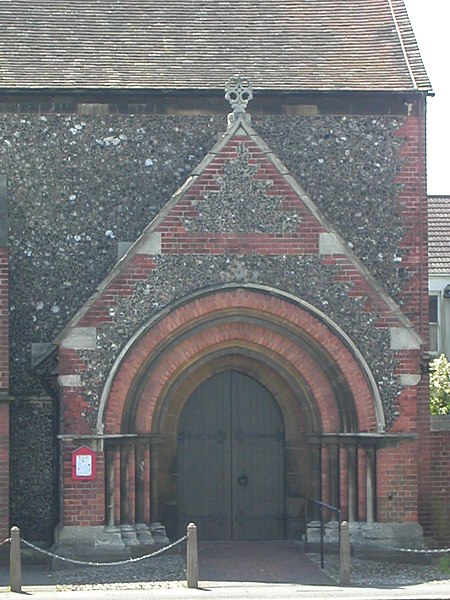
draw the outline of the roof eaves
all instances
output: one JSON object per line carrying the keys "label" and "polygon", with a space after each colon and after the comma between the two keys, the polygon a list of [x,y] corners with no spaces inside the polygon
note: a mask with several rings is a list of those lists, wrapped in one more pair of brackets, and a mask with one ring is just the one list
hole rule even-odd
{"label": "roof eaves", "polygon": [[388,0],[393,20],[405,60],[414,88],[419,91],[423,91],[433,95],[433,90],[426,71],[406,7],[403,0]]}

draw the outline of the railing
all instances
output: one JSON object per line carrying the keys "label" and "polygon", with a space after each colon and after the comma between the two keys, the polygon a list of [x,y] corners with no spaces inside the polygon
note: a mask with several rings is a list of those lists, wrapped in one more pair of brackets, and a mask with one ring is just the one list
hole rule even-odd
{"label": "railing", "polygon": [[308,525],[309,519],[308,508],[311,502],[319,513],[320,531],[320,565],[323,570],[324,566],[324,510],[333,512],[337,514],[338,530],[338,545],[339,567],[339,583],[342,585],[349,585],[351,576],[350,567],[350,551],[349,524],[345,521],[341,521],[341,510],[335,506],[307,497],[301,496],[304,500],[304,515],[305,529],[304,542],[306,551],[308,540]]}
{"label": "railing", "polygon": [[338,508],[326,503],[310,498],[304,496],[300,496],[304,499],[304,513],[305,533],[304,537],[305,551],[308,543],[307,535],[308,537],[309,509],[310,504],[313,504],[316,509],[315,514],[319,513],[320,531],[320,560],[321,568],[324,569],[324,509],[337,513],[338,529],[338,543],[340,548],[341,542],[341,510]]}

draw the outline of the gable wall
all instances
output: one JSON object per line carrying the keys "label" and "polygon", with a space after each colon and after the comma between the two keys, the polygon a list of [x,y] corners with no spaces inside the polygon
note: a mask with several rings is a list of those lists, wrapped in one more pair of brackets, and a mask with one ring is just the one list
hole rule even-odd
{"label": "gable wall", "polygon": [[[94,109],[76,115],[77,105],[58,115],[53,104],[41,107],[20,105],[20,113],[3,115],[0,125],[1,142],[0,162],[10,175],[13,198],[12,257],[13,282],[12,355],[14,391],[20,398],[42,393],[28,366],[30,343],[51,340],[93,291],[115,262],[117,241],[133,241],[224,129],[224,116],[127,114],[130,107],[122,109],[122,114],[96,114]],[[375,100],[360,103],[328,97],[313,111],[290,108],[290,114],[311,115],[292,117],[285,108],[284,115],[254,117],[254,126],[337,228],[382,283],[398,294],[396,263],[391,262],[397,249],[408,248],[400,263],[413,273],[406,283],[407,294],[401,294],[407,315],[418,325],[425,306],[419,307],[418,246],[418,208],[417,181],[420,176],[421,119],[415,105],[409,118],[402,103],[388,109]],[[118,292],[131,295],[135,282],[143,279],[153,265],[153,258],[139,254],[109,289],[110,299],[84,316],[83,327],[110,321],[109,306]],[[222,253],[250,253],[254,244],[260,255],[271,254],[272,236],[257,240],[249,234],[238,243],[225,234],[222,241]],[[279,246],[280,251],[316,253],[318,239],[299,237]],[[411,394],[404,392],[400,399],[403,407],[396,422],[399,429],[414,427],[415,416],[410,414]],[[355,278],[351,265],[340,265],[342,282],[349,278],[356,285],[350,295],[363,294],[365,283]],[[189,253],[194,247],[181,248],[182,240],[166,237],[164,250],[170,255],[173,242],[181,252]],[[396,372],[408,374],[418,366],[416,356],[409,365],[402,358]],[[403,238],[399,237],[399,224],[393,217],[397,206],[409,233]],[[359,207],[377,207],[366,223],[357,215]],[[84,364],[77,350],[66,349],[63,353],[71,354],[81,370]],[[84,398],[81,406],[71,405],[75,416],[91,408]],[[340,257],[324,257],[323,264],[340,264]],[[386,254],[388,260],[377,260],[378,251]],[[366,311],[378,308],[369,299]],[[274,102],[266,112],[271,112],[280,104]],[[364,165],[362,178],[356,161]],[[375,239],[376,251],[367,253]],[[27,421],[31,436],[34,423]],[[73,375],[73,367],[61,374]],[[10,104],[8,110],[16,111],[17,105]],[[391,110],[396,116],[382,116]],[[87,422],[84,432],[92,430]],[[27,510],[28,499],[21,510]],[[205,112],[197,106],[194,111]]]}
{"label": "gable wall", "polygon": [[[311,279],[324,268],[328,268],[328,280],[317,280],[315,303],[327,314],[331,287],[340,284],[342,295],[360,301],[349,318],[355,319],[357,312],[365,321],[364,332],[376,331],[389,339],[389,327],[402,327],[400,323],[356,265],[339,250],[319,254],[319,236],[326,233],[325,227],[306,208],[254,142],[245,136],[233,139],[212,159],[172,208],[167,208],[154,228],[119,266],[106,286],[80,318],[75,329],[63,340],[60,355],[60,372],[67,382],[65,392],[64,433],[86,435],[93,431],[102,384],[100,378],[106,376],[119,349],[127,342],[129,333],[152,314],[151,304],[159,310],[177,297],[182,297],[186,280],[191,290],[201,289],[205,270],[210,285],[220,283],[224,267],[230,274],[230,282],[234,281],[232,273],[238,267],[242,272],[238,279],[246,283],[265,283],[265,269],[273,269],[275,258],[293,257],[294,278],[302,279],[299,265],[309,257],[316,257],[304,275]],[[396,464],[392,463],[393,451],[381,452],[379,458],[380,493],[379,520],[413,521],[417,519],[417,465],[410,460],[418,451],[414,442],[401,444],[395,452]],[[415,386],[395,387],[396,375],[417,375],[420,371],[420,350],[401,346],[393,353],[388,344],[380,350],[379,361],[396,365],[384,393],[395,393],[390,405],[385,404],[386,416],[394,432],[413,433],[417,427],[417,394]],[[83,494],[68,478],[65,496],[67,508],[65,513],[66,524],[73,524],[87,518],[79,499]],[[251,195],[241,198],[241,187],[233,188],[233,171],[243,169],[238,178],[241,185],[245,178],[245,169],[255,169],[250,178],[254,182],[270,181],[270,185],[258,195],[255,205]],[[274,230],[265,231],[258,210],[270,210],[269,198],[281,198],[282,202],[273,218],[268,220]],[[196,349],[179,347],[178,353],[161,372],[172,373],[180,357],[192,359]],[[299,219],[293,227],[277,230],[275,225],[280,214]],[[230,227],[230,220],[239,209],[241,201],[247,210]],[[273,279],[270,284],[292,294],[296,291]],[[117,427],[107,433],[116,434],[121,415],[111,415]],[[391,494],[391,488],[398,485],[399,477],[402,482],[400,494]],[[147,244],[149,235],[155,235],[160,244]],[[250,275],[249,259],[260,275]],[[93,524],[98,524],[101,512],[91,516]],[[356,343],[363,344],[351,331],[346,329]],[[148,305],[141,299],[147,286]],[[120,399],[126,391],[122,386],[117,394]],[[137,366],[126,363],[134,375]],[[378,312],[375,322],[371,323],[374,309]],[[212,332],[214,342],[220,339],[217,332]],[[99,490],[101,484],[87,484]],[[96,348],[89,344],[97,338]],[[115,351],[109,350],[114,339]],[[72,385],[78,375],[78,386]],[[317,396],[327,394],[325,388]],[[385,494],[390,501],[383,502]]]}

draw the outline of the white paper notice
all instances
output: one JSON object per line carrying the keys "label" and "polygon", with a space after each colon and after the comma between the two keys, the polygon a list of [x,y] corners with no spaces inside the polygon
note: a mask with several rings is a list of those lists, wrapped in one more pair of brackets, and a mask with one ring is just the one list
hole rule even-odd
{"label": "white paper notice", "polygon": [[88,455],[77,455],[76,458],[76,476],[85,477],[92,476],[92,456]]}

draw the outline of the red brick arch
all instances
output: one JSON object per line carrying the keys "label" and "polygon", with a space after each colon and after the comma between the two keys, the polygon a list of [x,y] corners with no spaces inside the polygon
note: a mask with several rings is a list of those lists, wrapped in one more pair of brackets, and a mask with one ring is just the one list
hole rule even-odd
{"label": "red brick arch", "polygon": [[[310,427],[326,432],[341,431],[378,431],[380,420],[380,412],[367,369],[347,339],[339,335],[339,329],[316,311],[298,301],[259,289],[241,287],[216,290],[185,300],[149,323],[129,345],[112,370],[100,409],[99,424],[104,423],[105,434],[127,431],[159,433],[182,406],[190,391],[216,369],[224,369],[237,363],[236,369],[254,369],[254,376],[264,383],[264,368],[286,383],[285,396],[298,397],[299,407]],[[296,409],[286,403],[285,416]]]}

